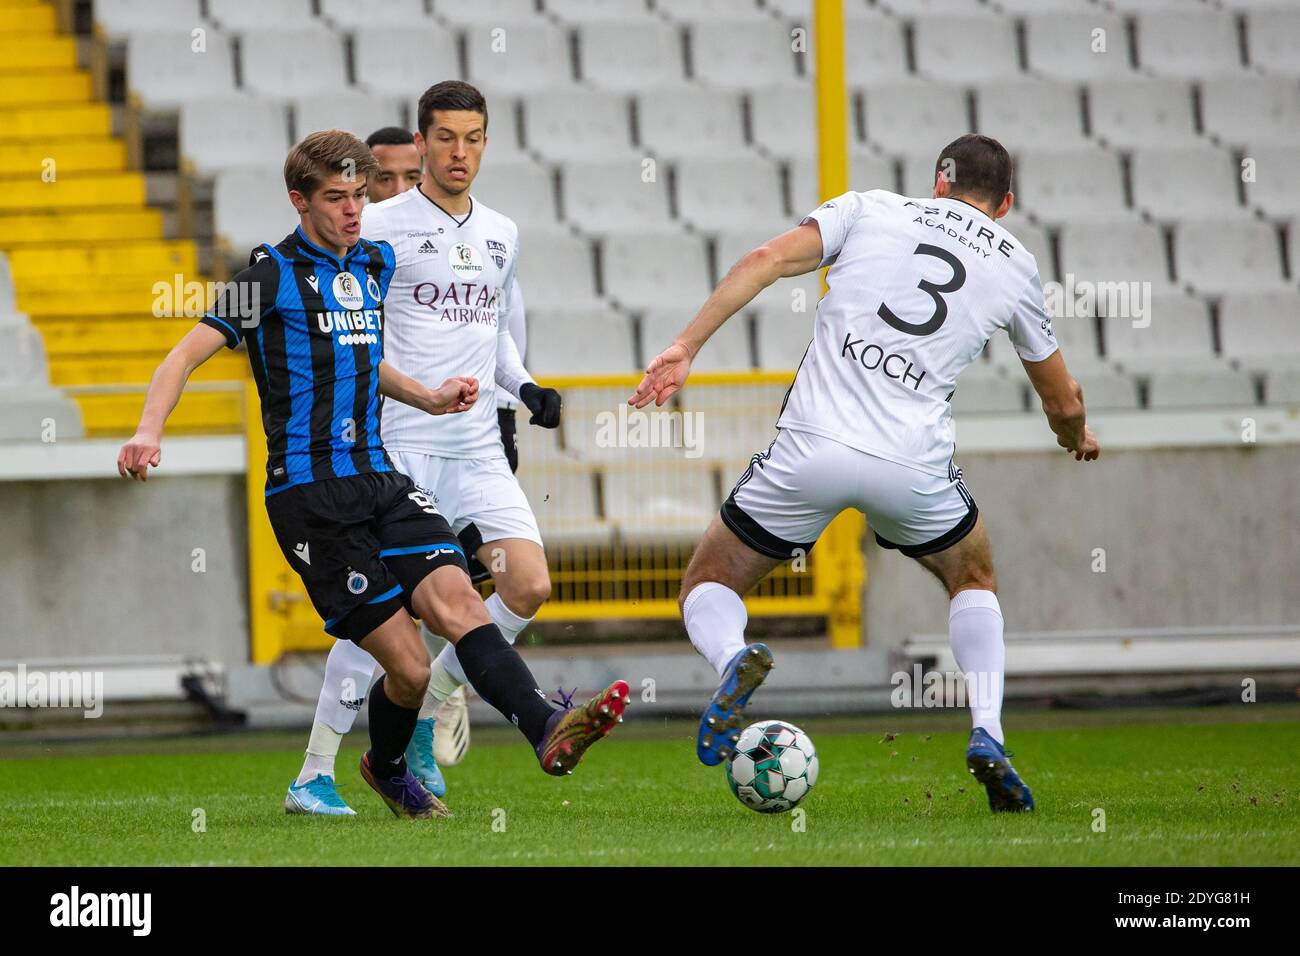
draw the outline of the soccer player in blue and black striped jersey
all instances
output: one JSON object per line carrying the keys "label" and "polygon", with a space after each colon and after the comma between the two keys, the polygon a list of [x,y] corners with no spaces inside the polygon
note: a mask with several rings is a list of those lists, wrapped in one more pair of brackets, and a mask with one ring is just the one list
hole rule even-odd
{"label": "soccer player in blue and black striped jersey", "polygon": [[[414,614],[455,645],[458,659],[481,696],[526,734],[547,774],[570,773],[588,746],[610,731],[628,702],[628,684],[619,680],[582,707],[565,711],[549,704],[523,661],[498,630],[470,582],[464,553],[443,515],[390,461],[379,434],[380,395],[436,415],[466,411],[478,397],[473,378],[452,377],[436,388],[423,385],[383,362],[383,300],[395,267],[392,246],[360,238],[360,219],[368,178],[379,166],[367,146],[346,131],[313,133],[292,149],[283,168],[289,198],[300,216],[300,226],[278,243],[259,246],[201,321],[172,350],[152,378],[137,432],[119,452],[118,473],[143,481],[160,462],[162,428],[193,370],[224,347],[246,346],[257,386],[268,447],[266,506],[277,540],[332,636],[356,642],[377,660],[385,672],[369,694],[371,748],[361,759],[361,774],[397,816],[424,818],[448,813],[406,767],[405,755],[430,675],[430,658],[409,614]],[[301,807],[337,794],[331,780],[302,786]]]}

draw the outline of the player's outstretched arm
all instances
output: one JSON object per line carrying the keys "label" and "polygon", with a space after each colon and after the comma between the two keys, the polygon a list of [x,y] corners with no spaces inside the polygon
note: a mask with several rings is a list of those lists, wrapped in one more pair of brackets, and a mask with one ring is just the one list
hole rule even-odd
{"label": "player's outstretched arm", "polygon": [[781,234],[744,256],[718,285],[695,317],[667,349],[648,364],[644,378],[628,401],[637,408],[645,407],[652,400],[660,406],[686,382],[692,360],[712,334],[763,290],[780,278],[804,274],[819,268],[824,256],[819,226],[814,219]]}
{"label": "player's outstretched arm", "polygon": [[394,368],[387,362],[380,361],[379,370],[379,393],[432,415],[464,412],[472,407],[478,398],[479,385],[477,379],[472,377],[452,377],[436,388],[430,388]]}
{"label": "player's outstretched arm", "polygon": [[1057,436],[1058,444],[1075,454],[1076,460],[1093,461],[1099,456],[1099,444],[1087,424],[1082,390],[1077,381],[1069,374],[1059,349],[1041,362],[1022,361],[1029,378],[1039,397],[1049,425]]}
{"label": "player's outstretched arm", "polygon": [[165,421],[177,404],[191,373],[227,344],[226,335],[207,325],[200,324],[193,327],[169,353],[152,375],[139,425],[134,436],[121,447],[117,464],[120,476],[146,481],[149,466],[158,467],[161,459],[160,444]]}

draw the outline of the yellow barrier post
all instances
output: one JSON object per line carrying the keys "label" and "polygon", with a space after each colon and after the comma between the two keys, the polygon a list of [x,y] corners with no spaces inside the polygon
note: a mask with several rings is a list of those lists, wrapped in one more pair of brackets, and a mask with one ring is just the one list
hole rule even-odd
{"label": "yellow barrier post", "polygon": [[[813,0],[814,24],[815,87],[818,137],[819,198],[823,201],[843,193],[849,188],[848,175],[847,95],[842,0]],[[859,647],[862,638],[861,597],[866,572],[861,548],[866,522],[859,512],[847,511],[834,520],[824,533],[818,548],[818,589],[824,589],[829,608],[828,628],[832,647]]]}

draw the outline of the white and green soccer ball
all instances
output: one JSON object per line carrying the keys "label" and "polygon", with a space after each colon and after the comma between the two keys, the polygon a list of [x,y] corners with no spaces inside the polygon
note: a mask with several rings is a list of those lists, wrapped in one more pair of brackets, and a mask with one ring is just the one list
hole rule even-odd
{"label": "white and green soccer ball", "polygon": [[749,808],[761,813],[780,813],[790,810],[806,797],[816,783],[818,772],[818,760],[812,740],[798,726],[779,720],[769,720],[750,725],[742,732],[726,765],[728,784],[737,798]]}

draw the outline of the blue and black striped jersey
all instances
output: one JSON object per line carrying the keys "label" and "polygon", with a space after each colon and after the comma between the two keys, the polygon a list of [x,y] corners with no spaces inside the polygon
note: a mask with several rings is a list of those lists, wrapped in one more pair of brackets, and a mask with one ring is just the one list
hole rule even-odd
{"label": "blue and black striped jersey", "polygon": [[383,303],[396,263],[390,244],[360,239],[341,259],[309,241],[300,228],[275,245],[265,244],[252,251],[249,266],[232,279],[201,322],[223,333],[232,349],[245,341],[260,400],[268,447],[267,494],[315,480],[394,470],[383,448],[379,427],[379,367],[383,354]]}

